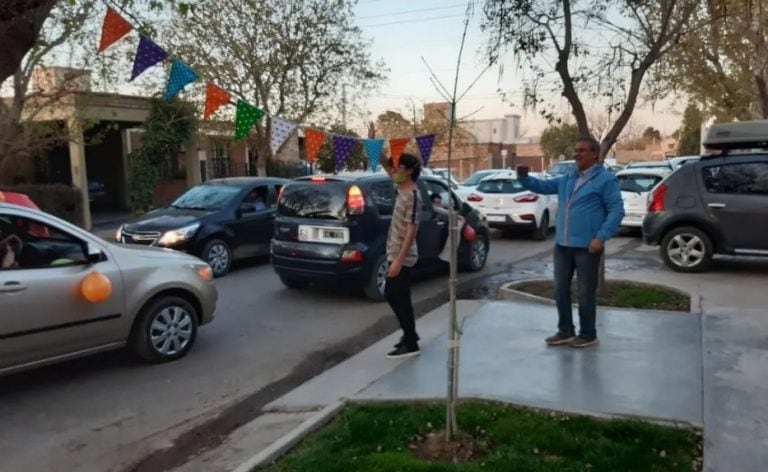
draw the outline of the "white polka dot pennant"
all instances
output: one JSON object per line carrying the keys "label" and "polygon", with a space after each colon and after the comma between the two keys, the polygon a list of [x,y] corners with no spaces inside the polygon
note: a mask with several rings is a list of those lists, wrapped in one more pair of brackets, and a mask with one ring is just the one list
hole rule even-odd
{"label": "white polka dot pennant", "polygon": [[270,120],[271,132],[271,147],[273,155],[276,155],[281,147],[296,129],[298,125],[292,122],[276,116],[272,116]]}

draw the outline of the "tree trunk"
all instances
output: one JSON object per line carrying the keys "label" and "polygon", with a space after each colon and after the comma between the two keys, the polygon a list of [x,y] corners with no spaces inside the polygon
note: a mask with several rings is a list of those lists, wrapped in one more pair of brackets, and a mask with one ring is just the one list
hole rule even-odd
{"label": "tree trunk", "polygon": [[761,115],[763,119],[768,119],[768,85],[764,76],[757,74],[755,77],[756,86],[758,91],[759,98],[759,102]]}
{"label": "tree trunk", "polygon": [[58,0],[3,0],[0,6],[0,44],[5,45],[4,50],[0,57],[0,84],[8,78],[19,68],[25,55],[34,45],[41,29],[50,12]]}

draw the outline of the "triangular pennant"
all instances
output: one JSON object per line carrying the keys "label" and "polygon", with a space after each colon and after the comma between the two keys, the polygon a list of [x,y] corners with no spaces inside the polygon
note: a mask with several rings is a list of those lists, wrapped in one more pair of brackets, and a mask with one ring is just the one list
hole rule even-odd
{"label": "triangular pennant", "polygon": [[200,75],[183,62],[175,58],[172,63],[166,86],[165,95],[165,101],[171,101],[186,85],[199,79]]}
{"label": "triangular pennant", "polygon": [[405,148],[409,142],[411,138],[398,138],[389,140],[390,152],[390,158],[391,156],[393,166],[395,167],[399,166],[400,157]]}
{"label": "triangular pennant", "polygon": [[325,134],[323,131],[310,128],[306,128],[304,131],[305,137],[305,146],[307,159],[310,163],[314,161],[325,138]]}
{"label": "triangular pennant", "polygon": [[273,116],[270,121],[271,133],[270,139],[271,143],[271,147],[273,155],[276,155],[280,148],[294,131],[295,131],[298,125],[294,123],[279,117]]}
{"label": "triangular pennant", "polygon": [[264,111],[242,100],[238,100],[236,107],[235,134],[235,139],[238,140],[248,135],[254,125],[264,116]]}
{"label": "triangular pennant", "polygon": [[367,156],[371,170],[376,173],[378,167],[381,153],[383,148],[384,140],[382,139],[363,139],[363,146]]}
{"label": "triangular pennant", "polygon": [[351,137],[334,135],[333,140],[334,162],[336,171],[340,171],[344,166],[352,150],[357,143],[357,139]]}
{"label": "triangular pennant", "polygon": [[123,37],[133,29],[132,25],[116,12],[112,8],[108,7],[103,23],[101,37],[98,52],[103,51]]}
{"label": "triangular pennant", "polygon": [[147,37],[142,35],[139,43],[134,61],[131,78],[133,80],[150,67],[162,61],[167,57],[167,53],[160,47]]}
{"label": "triangular pennant", "polygon": [[427,167],[435,139],[435,134],[429,134],[416,137],[416,142],[422,156],[423,166]]}
{"label": "triangular pennant", "polygon": [[221,106],[228,103],[231,99],[231,95],[226,91],[217,86],[211,82],[207,82],[206,87],[206,96],[204,108],[204,120],[208,120],[213,113]]}

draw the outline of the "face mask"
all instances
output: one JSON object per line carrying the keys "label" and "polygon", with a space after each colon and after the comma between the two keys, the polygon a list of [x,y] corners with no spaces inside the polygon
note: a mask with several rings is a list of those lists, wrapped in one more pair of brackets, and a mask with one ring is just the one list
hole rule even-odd
{"label": "face mask", "polygon": [[408,174],[404,172],[398,172],[393,174],[392,175],[392,179],[395,183],[400,184],[405,183],[408,177]]}

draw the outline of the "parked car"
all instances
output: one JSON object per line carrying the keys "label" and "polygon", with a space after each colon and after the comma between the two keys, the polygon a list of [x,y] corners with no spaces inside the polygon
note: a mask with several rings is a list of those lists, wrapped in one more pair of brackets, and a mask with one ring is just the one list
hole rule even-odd
{"label": "parked car", "polygon": [[[536,240],[544,240],[554,226],[558,203],[556,195],[539,195],[527,190],[518,182],[516,172],[512,171],[502,171],[482,180],[475,191],[466,199],[486,216],[490,227],[502,229],[522,229],[530,231],[531,237]],[[541,174],[531,173],[532,177],[549,178]]]}
{"label": "parked car", "polygon": [[691,156],[684,156],[672,157],[666,160],[672,165],[672,169],[676,170],[686,164],[700,160],[700,155],[693,155]]}
{"label": "parked car", "polygon": [[[0,203],[0,240],[13,234],[20,242],[13,267],[0,268],[0,304],[2,315],[0,327],[0,375],[6,374],[126,346],[142,359],[153,362],[171,361],[184,356],[195,342],[199,326],[212,321],[217,295],[210,267],[199,259],[174,251],[109,244],[92,234],[51,215],[17,205]],[[111,294],[98,304],[84,299],[81,285],[85,277],[95,271],[106,276],[111,284]]]}
{"label": "parked car", "polygon": [[561,175],[565,175],[576,170],[577,166],[576,165],[575,160],[563,160],[551,166],[546,172],[549,176],[556,177]]}
{"label": "parked car", "polygon": [[631,168],[625,170],[619,171],[616,176],[620,184],[621,193],[624,204],[625,215],[621,223],[621,227],[638,228],[642,227],[643,220],[647,212],[649,195],[652,189],[672,172],[662,168]]}
{"label": "parked car", "polygon": [[[272,263],[283,284],[290,288],[303,288],[314,282],[349,286],[360,290],[373,300],[383,300],[387,266],[385,246],[397,191],[387,174],[341,174],[297,179],[284,187],[278,202],[275,236],[272,245]],[[461,241],[458,252],[458,260],[465,271],[480,271],[486,263],[489,247],[489,235],[488,228],[481,214],[460,200],[440,177],[426,175],[419,178],[418,185],[423,201],[417,238],[419,257],[417,269],[436,264],[448,238],[447,216],[433,208],[429,196],[435,193],[441,194],[443,205],[454,205],[477,234],[473,241]]]}
{"label": "parked car", "polygon": [[501,169],[487,169],[474,172],[472,175],[459,184],[458,188],[454,191],[465,199],[470,195],[471,195],[483,179],[502,171]]}
{"label": "parked car", "polygon": [[667,266],[678,272],[702,272],[708,270],[715,254],[768,256],[768,151],[768,125],[764,122],[742,122],[714,125],[709,128],[705,144],[715,154],[703,156],[699,160],[683,166],[652,190],[648,213],[643,222],[643,237],[648,244],[660,246],[660,253]]}
{"label": "parked car", "polygon": [[279,191],[289,180],[277,178],[237,177],[209,181],[191,188],[181,195],[168,207],[152,211],[126,223],[118,229],[116,236],[118,242],[162,247],[183,251],[199,257],[210,265],[216,278],[230,271],[233,260],[269,254],[270,241],[273,235],[276,202]]}

